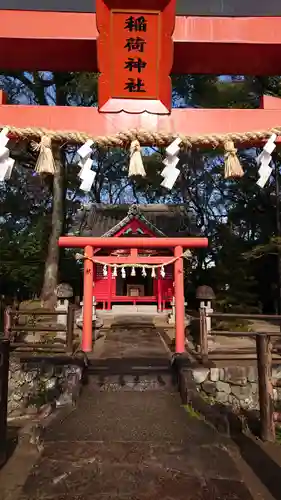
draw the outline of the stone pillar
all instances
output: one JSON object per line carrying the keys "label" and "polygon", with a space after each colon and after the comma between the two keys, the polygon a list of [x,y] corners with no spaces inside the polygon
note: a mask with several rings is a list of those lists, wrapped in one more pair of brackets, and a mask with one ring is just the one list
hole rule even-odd
{"label": "stone pillar", "polygon": [[[58,312],[65,312],[67,313],[69,305],[69,301],[68,299],[58,298],[55,310]],[[58,313],[57,318],[57,323],[58,325],[62,325],[65,329],[66,328],[67,322],[67,315],[63,314],[64,315],[59,315]]]}
{"label": "stone pillar", "polygon": [[93,322],[96,321],[97,317],[96,312],[96,301],[94,295],[93,297],[93,303],[92,314],[92,318]]}
{"label": "stone pillar", "polygon": [[[213,310],[211,306],[211,301],[200,301],[200,309],[205,309],[206,314],[210,314],[213,313]],[[209,334],[210,336],[212,327],[211,322],[211,318],[212,317],[208,316],[206,318],[206,324],[208,336]]]}
{"label": "stone pillar", "polygon": [[[73,289],[69,284],[65,283],[60,283],[56,288],[55,292],[57,297],[56,312],[63,312],[67,313],[69,305],[70,300],[73,296]],[[58,314],[57,319],[57,324],[62,326],[63,328],[62,332],[58,332],[56,338],[60,339],[65,341],[66,335],[67,318],[67,314],[62,314]]]}
{"label": "stone pillar", "polygon": [[[92,321],[95,321],[97,319],[96,312],[96,303],[95,298],[93,295],[93,299],[92,314]],[[82,320],[83,316],[83,300],[82,302],[81,300],[80,305],[82,308],[81,315],[80,315]]]}
{"label": "stone pillar", "polygon": [[171,324],[175,324],[175,297],[173,296],[171,303],[172,308],[172,312],[169,314],[168,319],[168,323]]}
{"label": "stone pillar", "polygon": [[212,330],[211,321],[211,317],[207,316],[208,313],[212,313],[213,309],[207,306],[211,304],[212,303],[208,301],[206,306],[204,301],[200,301],[200,307],[199,312],[201,317],[201,315],[200,311],[204,312],[203,313],[203,317],[206,324],[207,335],[208,349],[209,351],[214,350],[215,346],[215,341],[213,335],[212,337],[211,328]]}

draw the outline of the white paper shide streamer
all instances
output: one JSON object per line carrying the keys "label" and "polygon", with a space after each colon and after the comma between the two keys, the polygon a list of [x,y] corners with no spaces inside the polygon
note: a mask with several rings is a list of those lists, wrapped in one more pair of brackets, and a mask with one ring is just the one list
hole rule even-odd
{"label": "white paper shide streamer", "polygon": [[0,133],[0,182],[2,182],[10,179],[12,171],[15,161],[14,159],[10,158],[10,152],[8,148],[6,147],[9,140],[7,136],[9,129],[4,127]]}
{"label": "white paper shide streamer", "polygon": [[89,192],[92,188],[96,176],[96,172],[92,170],[93,159],[91,159],[93,140],[88,140],[78,149],[77,153],[80,158],[78,164],[81,168],[81,169],[78,175],[81,180],[80,189],[85,192]]}
{"label": "white paper shide streamer", "polygon": [[271,155],[274,150],[276,146],[275,142],[277,138],[277,134],[272,134],[270,138],[265,145],[261,153],[256,160],[257,163],[260,167],[258,172],[259,174],[259,178],[256,184],[261,188],[263,188],[269,179],[271,175],[272,171],[270,164],[272,160],[272,156]]}
{"label": "white paper shide streamer", "polygon": [[161,173],[161,175],[164,179],[161,184],[161,186],[169,190],[172,189],[181,171],[176,167],[179,161],[178,154],[180,150],[180,145],[182,141],[180,138],[176,138],[166,149],[166,158],[162,161],[165,166]]}

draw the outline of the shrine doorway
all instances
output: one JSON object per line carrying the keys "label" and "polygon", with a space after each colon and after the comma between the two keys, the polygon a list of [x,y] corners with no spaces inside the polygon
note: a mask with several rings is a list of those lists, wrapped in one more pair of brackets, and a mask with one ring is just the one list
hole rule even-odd
{"label": "shrine doorway", "polygon": [[119,274],[116,279],[116,295],[119,296],[134,298],[132,297],[142,297],[142,298],[154,296],[154,286],[153,279],[150,275],[143,276],[141,268],[135,268],[135,275],[132,276],[131,274],[127,275],[125,279]]}

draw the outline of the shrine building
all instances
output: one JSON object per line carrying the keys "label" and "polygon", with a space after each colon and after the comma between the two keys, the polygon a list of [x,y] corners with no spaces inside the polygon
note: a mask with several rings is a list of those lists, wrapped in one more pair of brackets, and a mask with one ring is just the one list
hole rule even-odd
{"label": "shrine building", "polygon": [[[171,308],[174,295],[174,260],[173,249],[150,249],[149,246],[138,250],[133,248],[113,249],[95,249],[94,254],[93,281],[93,295],[97,308],[109,310],[119,305],[133,306],[146,305],[155,306],[155,311],[161,312]],[[111,238],[109,237],[126,238],[134,237],[155,238],[195,236],[197,231],[186,205],[115,205],[91,204],[79,210],[72,232],[77,236]],[[165,256],[165,265],[161,265],[163,258]],[[134,261],[143,261],[134,266]],[[169,266],[169,255],[172,259]],[[130,267],[126,266],[130,261]]]}

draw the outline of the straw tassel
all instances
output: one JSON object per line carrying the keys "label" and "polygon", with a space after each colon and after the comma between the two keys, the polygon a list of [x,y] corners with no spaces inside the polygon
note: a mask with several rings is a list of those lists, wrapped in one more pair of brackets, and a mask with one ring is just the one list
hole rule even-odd
{"label": "straw tassel", "polygon": [[232,140],[227,140],[224,144],[224,148],[225,152],[224,156],[225,160],[224,178],[229,178],[242,177],[244,174],[244,172],[237,156],[237,149],[236,149],[233,141]]}
{"label": "straw tassel", "polygon": [[130,159],[128,177],[137,176],[146,177],[146,173],[143,164],[141,153],[141,149],[140,144],[138,140],[134,140],[131,142],[130,149]]}
{"label": "straw tassel", "polygon": [[35,171],[39,173],[39,174],[43,174],[54,175],[55,171],[55,164],[52,151],[52,146],[50,137],[43,135],[40,143],[32,143],[33,150],[39,153],[35,167]]}

